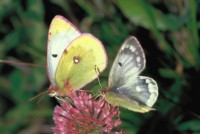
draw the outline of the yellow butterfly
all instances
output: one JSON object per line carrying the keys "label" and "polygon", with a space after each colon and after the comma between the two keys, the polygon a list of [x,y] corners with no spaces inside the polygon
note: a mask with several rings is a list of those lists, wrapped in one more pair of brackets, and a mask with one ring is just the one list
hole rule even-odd
{"label": "yellow butterfly", "polygon": [[155,81],[151,78],[144,76],[138,76],[143,70],[145,67],[146,62],[144,52],[138,41],[135,37],[132,36],[126,40],[125,41],[119,51],[110,71],[108,83],[108,87],[104,93],[106,101],[107,101],[112,104],[117,105],[130,110],[137,112],[143,112],[141,113],[147,112],[154,109],[152,107],[155,102],[156,102],[158,95],[158,87],[156,81]]}
{"label": "yellow butterfly", "polygon": [[47,57],[47,71],[49,79],[51,83],[49,90],[49,94],[52,96],[57,96],[68,95],[72,92],[81,88],[93,80],[99,75],[97,73],[94,68],[98,68],[98,71],[101,72],[106,68],[107,64],[107,56],[104,48],[101,42],[97,38],[90,34],[82,33],[72,24],[68,20],[61,16],[57,14],[53,19],[50,25],[48,34]]}

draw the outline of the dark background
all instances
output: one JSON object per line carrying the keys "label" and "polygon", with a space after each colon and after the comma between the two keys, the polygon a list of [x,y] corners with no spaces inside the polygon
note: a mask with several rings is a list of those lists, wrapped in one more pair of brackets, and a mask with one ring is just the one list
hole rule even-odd
{"label": "dark background", "polygon": [[[15,65],[11,65],[0,62],[0,133],[6,134],[15,133],[23,134],[48,133],[52,133],[51,129],[54,125],[52,118],[53,109],[57,103],[55,99],[47,96],[37,105],[37,99],[31,102],[26,101],[30,98],[48,89],[49,83],[46,72],[46,55],[47,31],[52,18],[56,15],[63,15],[83,32],[91,33],[100,39],[103,43],[106,49],[109,59],[109,63],[108,67],[100,77],[102,84],[106,87],[109,70],[120,46],[129,35],[133,35],[137,37],[145,51],[147,62],[146,69],[141,74],[147,76],[154,78],[158,83],[160,95],[154,107],[158,110],[144,114],[136,113],[121,108],[122,129],[128,133],[151,134],[156,133],[177,134],[200,133],[200,73],[199,29],[200,25],[199,16],[200,18],[199,2],[194,0],[187,1],[183,0],[122,0],[24,0],[0,0],[0,59],[37,64],[42,67],[35,67]],[[97,79],[86,88],[99,87]]]}

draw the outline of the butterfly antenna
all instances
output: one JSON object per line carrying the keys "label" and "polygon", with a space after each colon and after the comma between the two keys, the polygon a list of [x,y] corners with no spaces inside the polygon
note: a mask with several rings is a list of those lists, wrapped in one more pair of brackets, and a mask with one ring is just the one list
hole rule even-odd
{"label": "butterfly antenna", "polygon": [[38,105],[44,97],[45,95],[44,93],[41,98],[38,100],[36,104]]}
{"label": "butterfly antenna", "polygon": [[99,67],[98,69],[97,65],[95,65],[95,70],[97,77],[98,82],[102,90],[103,87],[102,86],[99,78],[100,72]]}
{"label": "butterfly antenna", "polygon": [[33,97],[28,100],[29,102],[32,101],[38,97],[42,95],[43,95],[43,97],[40,98],[43,98],[45,96],[44,95],[48,93],[48,91],[44,91],[46,92],[43,92]]}

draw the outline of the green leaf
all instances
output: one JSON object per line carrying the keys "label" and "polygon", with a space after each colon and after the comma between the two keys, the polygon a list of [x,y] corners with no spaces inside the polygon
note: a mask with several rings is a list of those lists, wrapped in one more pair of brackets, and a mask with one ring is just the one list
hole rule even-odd
{"label": "green leaf", "polygon": [[180,23],[179,18],[172,14],[165,14],[163,13],[159,10],[155,8],[143,0],[128,0],[124,1],[120,0],[117,0],[117,4],[126,17],[133,23],[137,25],[142,26],[148,29],[156,28],[160,30],[177,30],[181,25],[181,21]]}
{"label": "green leaf", "polygon": [[200,129],[200,120],[192,120],[185,122],[181,124],[178,126],[177,127],[178,130],[181,131],[190,131],[188,130],[193,131],[198,131],[199,133]]}
{"label": "green leaf", "polygon": [[163,77],[173,79],[181,77],[180,74],[179,74],[175,71],[169,68],[163,68],[159,69],[159,74]]}

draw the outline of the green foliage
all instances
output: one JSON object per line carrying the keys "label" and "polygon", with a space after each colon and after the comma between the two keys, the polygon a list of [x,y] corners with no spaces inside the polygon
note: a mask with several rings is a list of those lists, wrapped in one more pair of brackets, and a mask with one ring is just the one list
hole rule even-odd
{"label": "green foliage", "polygon": [[[182,22],[178,21],[179,19],[178,17],[173,14],[169,13],[170,14],[165,14],[161,11],[157,9],[148,3],[147,3],[143,0],[136,0],[134,1],[130,0],[122,1],[118,0],[117,3],[119,7],[123,13],[130,21],[136,25],[138,25],[144,27],[148,29],[153,29],[155,28],[159,30],[164,31],[168,30],[172,31],[176,30],[180,28]],[[173,23],[173,25],[169,25],[169,23]]]}
{"label": "green foliage", "polygon": [[[200,23],[199,19],[200,13],[198,10],[200,6],[199,2],[194,0],[187,1],[155,0],[143,1],[145,0],[118,0],[114,1],[98,0],[94,1],[84,0],[52,0],[48,1],[32,0],[21,1],[15,0],[0,0],[0,59],[16,61],[17,62],[26,62],[40,65],[43,67],[33,67],[0,63],[0,70],[1,74],[0,81],[0,132],[5,134],[16,133],[51,133],[51,127],[53,126],[52,115],[56,100],[46,97],[37,105],[37,99],[28,103],[28,99],[48,89],[49,84],[45,69],[46,57],[47,31],[51,20],[55,15],[59,14],[64,16],[68,19],[82,31],[91,33],[98,37],[104,44],[109,58],[109,62],[108,67],[100,77],[102,85],[106,87],[109,70],[119,48],[125,39],[130,35],[136,36],[141,43],[146,53],[147,65],[144,74],[150,76],[156,80],[158,84],[160,94],[156,104],[154,107],[158,110],[144,114],[135,113],[121,108],[122,129],[128,133],[200,133],[200,125],[199,118],[200,112],[198,107],[200,100],[199,94],[200,66],[199,35]],[[87,89],[93,87],[94,91],[99,88],[97,80],[85,88]]]}
{"label": "green foliage", "polygon": [[200,132],[200,127],[199,127],[200,125],[200,121],[198,120],[192,120],[190,121],[184,122],[182,123],[177,127],[179,131],[180,130],[182,132],[186,131],[199,132]]}

